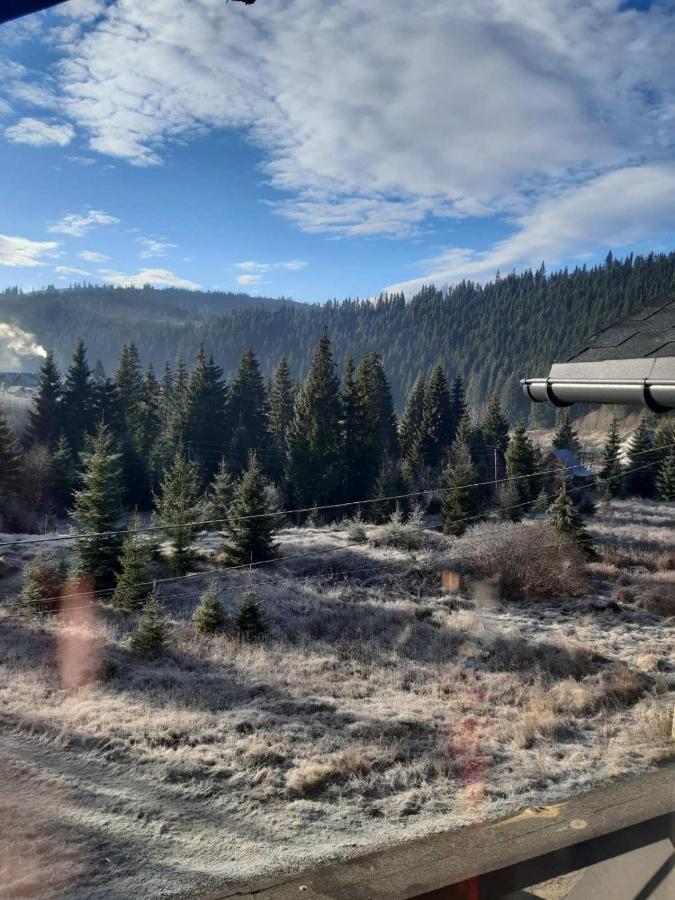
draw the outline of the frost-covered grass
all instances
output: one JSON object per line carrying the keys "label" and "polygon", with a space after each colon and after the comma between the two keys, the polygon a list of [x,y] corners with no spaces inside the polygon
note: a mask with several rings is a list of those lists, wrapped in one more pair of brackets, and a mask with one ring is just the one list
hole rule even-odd
{"label": "frost-covered grass", "polygon": [[[439,570],[484,544],[492,526],[480,525],[455,543],[425,529],[414,541],[386,527],[365,526],[366,541],[349,542],[349,527],[286,529],[280,536],[282,556],[332,550],[222,577],[222,598],[230,623],[246,588],[255,588],[268,625],[268,638],[257,644],[240,643],[230,628],[215,637],[199,635],[189,620],[205,580],[169,585],[163,595],[172,633],[170,651],[152,663],[140,663],[128,650],[133,620],[101,604],[82,621],[12,617],[18,566],[30,551],[8,555],[0,590],[6,611],[0,623],[0,891],[55,897],[173,896],[286,871],[553,800],[617,776],[639,773],[670,751],[674,632],[667,619],[640,606],[641,596],[653,587],[675,591],[675,571],[666,565],[675,505],[616,502],[589,525],[598,539],[644,541],[645,556],[616,559],[608,549],[589,568],[583,590],[521,601],[511,585],[507,599],[493,577],[456,596],[441,592]],[[546,527],[537,522],[515,527],[526,532],[524,545],[510,536],[510,556],[537,536],[545,543]],[[73,659],[85,685],[64,690],[61,680]],[[201,566],[218,553],[217,539],[203,539]],[[549,554],[539,565],[556,566],[556,555]],[[77,662],[98,658],[98,667]]]}

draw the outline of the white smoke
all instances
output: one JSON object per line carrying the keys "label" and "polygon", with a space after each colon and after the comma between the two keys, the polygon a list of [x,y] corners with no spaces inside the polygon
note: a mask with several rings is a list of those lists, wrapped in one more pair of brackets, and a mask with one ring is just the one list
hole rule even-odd
{"label": "white smoke", "polygon": [[34,335],[8,323],[0,322],[0,371],[23,371],[25,359],[46,358],[47,352],[44,347],[37,342]]}

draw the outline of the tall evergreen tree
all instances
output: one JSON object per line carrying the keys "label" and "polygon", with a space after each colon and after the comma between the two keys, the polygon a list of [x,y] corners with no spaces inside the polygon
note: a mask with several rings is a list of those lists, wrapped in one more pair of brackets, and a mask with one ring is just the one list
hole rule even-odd
{"label": "tall evergreen tree", "polygon": [[231,432],[229,465],[232,472],[237,475],[247,466],[248,452],[254,448],[259,455],[259,459],[264,463],[271,445],[266,409],[266,393],[264,380],[256,357],[250,348],[244,352],[241,358],[237,375],[230,388],[227,407],[227,418]]}
{"label": "tall evergreen tree", "polygon": [[20,485],[21,455],[21,448],[13,432],[10,428],[3,413],[0,408],[0,515],[2,514],[4,505],[18,493]]}
{"label": "tall evergreen tree", "polygon": [[590,558],[596,555],[592,545],[592,541],[581,517],[575,508],[567,488],[567,479],[561,475],[558,491],[549,511],[551,515],[551,523],[554,529],[560,536],[574,540],[585,555]]}
{"label": "tall evergreen tree", "polygon": [[173,568],[179,572],[185,572],[192,558],[191,545],[197,530],[192,523],[199,520],[202,506],[200,473],[196,464],[188,459],[184,449],[179,446],[174,455],[172,463],[164,472],[159,491],[155,498],[155,504],[160,524],[164,527],[165,535],[172,545],[173,551],[171,560]]}
{"label": "tall evergreen tree", "polygon": [[468,414],[468,408],[466,403],[463,379],[458,373],[453,380],[451,395],[451,431],[450,442],[454,441],[457,431],[461,422]]}
{"label": "tall evergreen tree", "polygon": [[228,517],[234,496],[234,483],[224,459],[222,458],[207,495],[208,518],[220,520],[223,524]]}
{"label": "tall evergreen tree", "polygon": [[87,360],[84,342],[80,339],[76,346],[71,363],[67,371],[62,395],[63,430],[74,453],[79,453],[84,445],[86,436],[95,432],[96,421],[95,390]]}
{"label": "tall evergreen tree", "polygon": [[434,368],[425,389],[421,430],[421,450],[424,464],[432,468],[441,468],[446,453],[451,445],[454,435],[453,413],[449,388],[446,376],[441,365],[437,364]]}
{"label": "tall evergreen tree", "polygon": [[444,492],[442,506],[443,529],[446,534],[460,536],[472,522],[479,512],[479,490],[475,485],[478,479],[478,472],[472,460],[469,443],[459,435],[452,447],[451,461],[444,474]]}
{"label": "tall evergreen tree", "polygon": [[300,506],[321,505],[331,503],[338,497],[341,480],[341,465],[342,443],[340,435],[340,412],[339,389],[329,338],[325,331],[318,344],[306,379],[295,403],[293,419],[287,433],[287,457],[286,478],[289,494],[293,502]]}
{"label": "tall evergreen tree", "polygon": [[174,374],[171,381],[170,396],[167,400],[168,407],[167,412],[166,436],[167,452],[170,460],[179,445],[184,445],[186,440],[186,410],[189,376],[184,359],[180,356],[177,361]]}
{"label": "tall evergreen tree", "polygon": [[140,417],[140,425],[137,437],[139,451],[146,463],[151,479],[154,480],[161,458],[159,444],[161,436],[163,415],[162,408],[162,390],[155,376],[154,369],[150,363],[143,379],[141,390]]}
{"label": "tall evergreen tree", "polygon": [[293,416],[294,404],[296,392],[295,387],[291,379],[289,366],[286,358],[282,357],[275,371],[272,381],[270,392],[270,430],[276,447],[282,459],[286,457],[286,438]]}
{"label": "tall evergreen tree", "polygon": [[506,466],[509,479],[513,481],[520,503],[527,503],[537,492],[530,483],[533,479],[526,477],[532,474],[534,470],[534,452],[532,444],[527,436],[524,424],[520,423],[514,429],[506,451]]}
{"label": "tall evergreen tree", "polygon": [[66,438],[62,433],[59,439],[51,459],[49,492],[53,511],[56,516],[65,516],[70,508],[73,500],[74,493],[79,484],[79,476],[76,462]]}
{"label": "tall evergreen tree", "polygon": [[133,519],[130,532],[124,536],[120,559],[120,571],[117,578],[113,599],[116,605],[128,611],[142,610],[146,600],[151,595],[151,584],[149,580],[149,570],[152,553],[152,547],[142,537],[139,531],[140,524],[137,515]]}
{"label": "tall evergreen tree", "polygon": [[622,490],[621,478],[622,466],[620,457],[621,443],[617,417],[615,416],[612,420],[603,451],[603,465],[599,474],[601,479],[604,483],[603,487],[610,496],[618,496]]}
{"label": "tall evergreen tree", "polygon": [[675,501],[675,448],[671,448],[668,453],[660,462],[656,483],[659,498],[665,501]]}
{"label": "tall evergreen tree", "polygon": [[224,447],[226,434],[226,402],[227,398],[222,369],[216,365],[212,357],[207,358],[202,347],[199,349],[188,384],[185,404],[183,430],[186,443],[199,463],[203,475],[206,480],[211,479],[218,465],[218,449]]}
{"label": "tall evergreen tree", "polygon": [[496,394],[492,393],[489,397],[486,406],[484,414],[480,427],[482,437],[485,443],[493,447],[497,447],[504,453],[508,444],[509,436],[509,425],[502,412],[501,405]]}
{"label": "tall evergreen tree", "polygon": [[552,441],[552,447],[555,449],[566,449],[576,453],[580,451],[580,446],[577,434],[572,424],[571,415],[568,409],[559,411],[557,426]]}
{"label": "tall evergreen tree", "polygon": [[117,389],[126,432],[131,442],[135,448],[139,448],[143,417],[143,380],[138,352],[136,346],[132,343],[123,347],[113,381]]}
{"label": "tall evergreen tree", "polygon": [[648,498],[653,496],[655,491],[656,467],[657,458],[653,451],[653,439],[646,416],[642,416],[636,429],[628,441],[626,459],[626,468],[623,481],[628,494]]}
{"label": "tall evergreen tree", "polygon": [[55,363],[53,353],[49,351],[41,366],[39,384],[34,399],[33,406],[29,413],[28,440],[30,444],[38,443],[53,448],[58,440],[63,426],[61,412],[62,388],[61,378]]}
{"label": "tall evergreen tree", "polygon": [[227,529],[230,544],[226,549],[229,560],[235,564],[245,564],[273,558],[275,549],[273,537],[277,529],[277,517],[264,515],[269,512],[265,490],[265,479],[255,451],[251,451],[248,467],[235,487]]}
{"label": "tall evergreen tree", "polygon": [[360,404],[355,377],[355,367],[352,357],[348,357],[345,362],[340,398],[341,418],[341,430],[343,447],[342,468],[343,485],[342,490],[342,497],[348,502],[364,497],[361,472],[363,427]]}
{"label": "tall evergreen tree", "polygon": [[421,462],[421,434],[424,410],[425,383],[422,378],[418,376],[407,396],[403,414],[399,426],[399,441],[402,460],[411,460],[415,462]]}
{"label": "tall evergreen tree", "polygon": [[118,568],[121,538],[117,533],[100,536],[100,532],[111,532],[117,528],[123,512],[123,488],[121,462],[121,455],[116,448],[112,433],[108,425],[100,423],[95,434],[87,439],[87,449],[82,453],[83,469],[81,476],[82,487],[75,492],[72,516],[76,524],[76,538],[75,547],[78,560],[78,572],[90,579],[95,589],[113,586]]}

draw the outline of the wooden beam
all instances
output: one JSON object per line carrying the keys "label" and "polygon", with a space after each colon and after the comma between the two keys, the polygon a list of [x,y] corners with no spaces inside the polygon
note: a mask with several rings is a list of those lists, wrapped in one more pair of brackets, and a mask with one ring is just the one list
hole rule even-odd
{"label": "wooden beam", "polygon": [[525,810],[517,815],[419,839],[351,859],[263,883],[244,884],[236,888],[200,895],[203,900],[410,900],[417,897],[426,900],[490,900],[654,842],[673,835],[675,803],[675,766],[669,765],[646,775],[619,781],[542,809]]}

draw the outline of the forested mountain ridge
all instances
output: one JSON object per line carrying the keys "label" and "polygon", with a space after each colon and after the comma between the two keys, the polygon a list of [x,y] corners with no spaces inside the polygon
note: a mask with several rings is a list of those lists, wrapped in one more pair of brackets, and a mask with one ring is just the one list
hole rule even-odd
{"label": "forested mountain ridge", "polygon": [[[123,344],[133,339],[143,358],[160,368],[166,360],[191,359],[201,343],[229,377],[235,373],[242,351],[249,347],[258,355],[264,375],[270,376],[281,356],[287,356],[293,378],[305,377],[317,337],[325,326],[340,364],[348,353],[356,358],[373,351],[381,353],[398,409],[418,374],[427,376],[436,361],[464,378],[470,404],[481,404],[492,389],[498,393],[508,414],[529,410],[517,383],[521,376],[547,373],[550,362],[572,351],[590,334],[650,303],[658,295],[675,290],[675,253],[629,256],[620,262],[609,254],[604,264],[547,274],[543,269],[500,277],[484,285],[465,281],[445,291],[427,288],[407,302],[401,295],[383,296],[374,301],[347,300],[319,305],[172,290],[141,290],[83,287],[48,295],[0,294],[0,320],[10,321],[29,331],[64,364],[70,354],[75,336],[83,336],[92,359],[100,358],[108,371],[112,370]],[[215,304],[230,303],[228,314],[213,315]]]}

